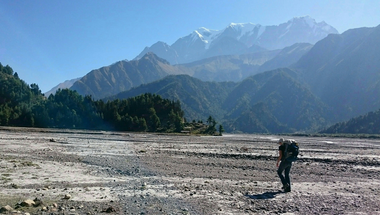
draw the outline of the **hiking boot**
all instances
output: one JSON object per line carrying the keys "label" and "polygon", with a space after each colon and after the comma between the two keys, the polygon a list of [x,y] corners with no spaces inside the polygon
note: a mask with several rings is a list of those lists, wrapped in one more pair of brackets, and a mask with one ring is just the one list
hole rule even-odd
{"label": "hiking boot", "polygon": [[287,184],[283,186],[284,192],[290,192],[291,190],[290,186],[291,185]]}
{"label": "hiking boot", "polygon": [[286,184],[284,187],[284,192],[291,192],[291,189],[289,184]]}

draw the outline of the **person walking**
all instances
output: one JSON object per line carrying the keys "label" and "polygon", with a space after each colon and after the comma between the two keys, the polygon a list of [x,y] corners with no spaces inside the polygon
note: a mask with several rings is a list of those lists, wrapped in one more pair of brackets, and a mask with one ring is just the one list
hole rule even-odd
{"label": "person walking", "polygon": [[[280,138],[278,142],[279,146],[279,157],[278,157],[276,165],[278,168],[277,172],[280,178],[283,185],[284,192],[290,192],[291,190],[290,175],[289,177],[290,170],[292,166],[292,162],[290,161],[285,160],[285,153],[286,147],[284,143],[284,139],[282,138]],[[284,172],[284,176],[283,174]]]}

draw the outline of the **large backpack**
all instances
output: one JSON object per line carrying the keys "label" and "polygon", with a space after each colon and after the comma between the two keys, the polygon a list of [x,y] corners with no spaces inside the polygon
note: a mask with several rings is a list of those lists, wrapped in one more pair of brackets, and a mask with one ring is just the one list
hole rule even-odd
{"label": "large backpack", "polygon": [[297,160],[298,158],[297,159],[299,152],[299,148],[298,143],[294,140],[286,140],[284,141],[285,147],[285,158],[284,160],[292,162]]}

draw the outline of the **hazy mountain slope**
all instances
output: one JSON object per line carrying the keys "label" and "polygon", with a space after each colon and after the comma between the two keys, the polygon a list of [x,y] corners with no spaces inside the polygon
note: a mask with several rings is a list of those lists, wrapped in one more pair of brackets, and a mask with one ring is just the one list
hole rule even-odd
{"label": "hazy mountain slope", "polygon": [[270,112],[268,107],[263,103],[261,102],[256,104],[251,108],[245,111],[241,114],[235,119],[229,120],[224,123],[225,129],[230,132],[258,133],[275,133],[290,132],[293,130],[286,126],[282,125],[282,123],[278,121],[276,117]]}
{"label": "hazy mountain slope", "polygon": [[[326,117],[328,114],[328,107],[316,97],[305,87],[296,81],[294,72],[288,69],[279,69],[277,70],[265,72],[248,78],[241,82],[229,95],[223,105],[228,113],[228,118],[237,118],[242,113],[246,112],[252,107],[259,103],[263,103],[269,112],[281,123],[276,126],[281,126],[286,125],[289,130],[311,130],[327,123]],[[277,128],[267,128],[269,132],[274,132]]]}
{"label": "hazy mountain slope", "polygon": [[[142,52],[142,53],[147,54],[147,53],[152,52],[156,54],[158,56],[164,56],[166,57],[164,58],[172,64],[178,64],[179,60],[179,57],[175,49],[174,49],[165,43],[160,41],[154,44],[150,47],[146,47]],[[142,54],[141,56],[143,56]]]}
{"label": "hazy mountain slope", "polygon": [[95,98],[102,98],[113,95],[131,88],[145,83],[149,83],[162,78],[170,74],[182,74],[176,68],[171,66],[167,61],[159,58],[152,53],[147,53],[144,57],[137,61],[121,61],[109,66],[92,71],[75,83],[70,89],[74,90],[83,95],[91,95]]}
{"label": "hazy mountain slope", "polygon": [[333,108],[338,120],[346,120],[355,116],[380,108],[380,79],[379,75],[380,61],[380,26],[373,28],[362,28],[349,30],[339,35],[330,35],[313,46],[313,48],[296,63],[294,67],[300,74],[301,79],[309,85],[312,91],[326,103]]}
{"label": "hazy mountain slope", "polygon": [[202,58],[206,58],[215,56],[228,55],[237,55],[242,54],[246,52],[247,46],[243,43],[233,38],[229,37],[224,37],[219,39],[217,44],[213,44],[210,48],[206,50],[202,57]]}
{"label": "hazy mountain slope", "polygon": [[176,66],[196,78],[200,79],[204,81],[233,81],[238,82],[249,76],[257,73],[257,69],[264,63],[276,56],[281,50],[276,50],[274,51],[265,51],[247,54],[239,55],[232,55],[218,56],[205,59],[186,64],[181,64]]}
{"label": "hazy mountain slope", "polygon": [[161,95],[163,98],[175,100],[179,100],[185,113],[185,117],[190,120],[195,119],[207,119],[207,117],[211,115],[215,118],[219,119],[224,115],[224,111],[220,105],[224,100],[232,89],[237,84],[232,82],[223,82],[219,83],[215,82],[204,82],[186,75],[179,75],[175,76],[168,76],[160,80],[134,88],[128,91],[122,92],[114,96],[107,98],[108,99],[123,99],[133,97],[145,93],[151,93]]}
{"label": "hazy mountain slope", "polygon": [[258,68],[258,72],[262,72],[271,70],[279,68],[289,67],[291,65],[299,61],[301,57],[309,51],[313,46],[312,44],[306,43],[297,43],[291,46],[287,47],[286,47],[279,52],[275,57],[269,60],[263,64]]}
{"label": "hazy mountain slope", "polygon": [[44,94],[47,98],[50,94],[54,94],[58,89],[63,89],[70,88],[76,81],[80,80],[80,78],[76,78],[76,79],[67,80],[62,83],[61,83],[54,87],[50,90],[44,93]]}

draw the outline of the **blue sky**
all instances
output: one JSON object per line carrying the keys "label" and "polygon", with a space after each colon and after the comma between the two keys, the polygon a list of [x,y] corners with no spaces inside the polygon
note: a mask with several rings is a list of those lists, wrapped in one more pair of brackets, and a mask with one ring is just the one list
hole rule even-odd
{"label": "blue sky", "polygon": [[10,65],[19,76],[29,84],[36,83],[44,93],[63,81],[83,76],[92,70],[126,59],[130,60],[137,56],[146,46],[150,46],[159,40],[171,45],[179,38],[185,36],[200,27],[218,30],[225,28],[231,23],[250,23],[265,25],[276,25],[286,22],[294,17],[299,17],[308,15],[318,22],[324,21],[337,29],[341,33],[351,28],[366,27],[374,27],[380,24],[380,3],[376,0],[264,0],[120,0],[0,0],[0,62],[4,65]]}

